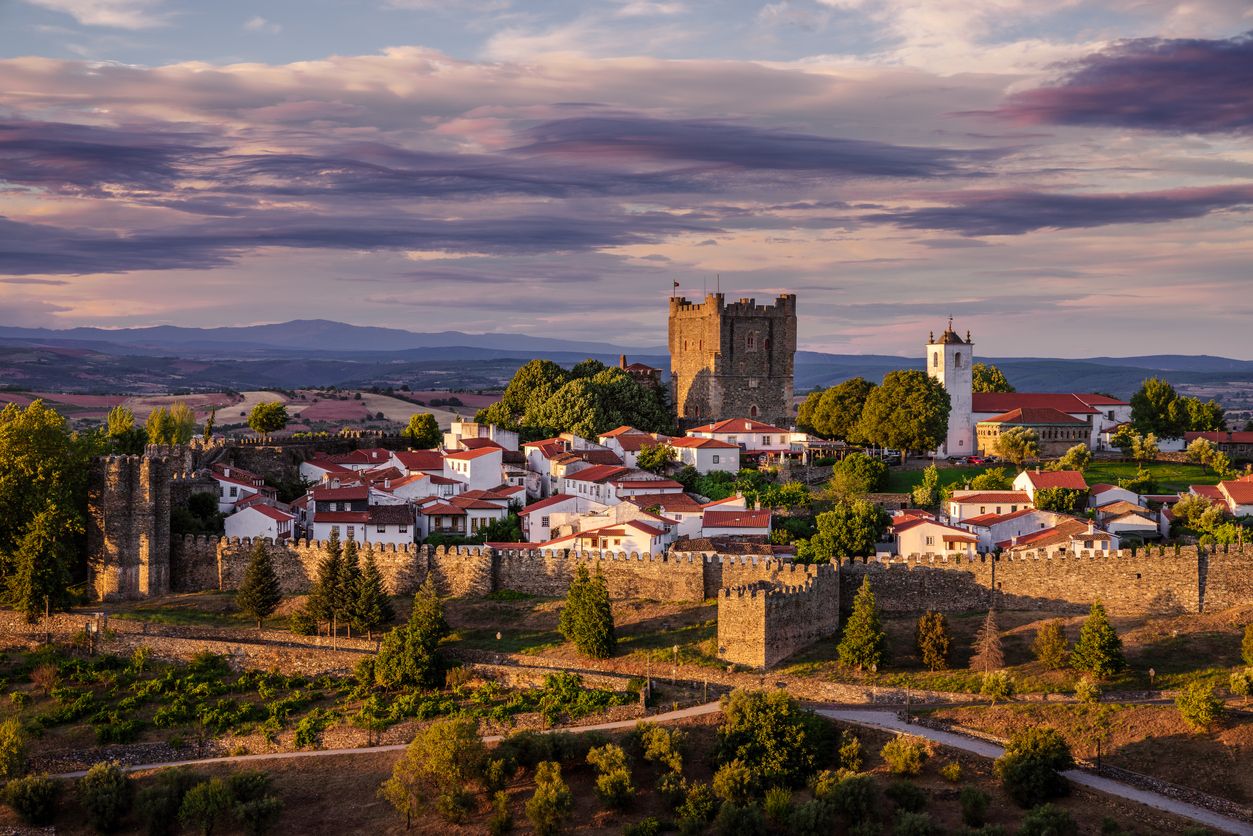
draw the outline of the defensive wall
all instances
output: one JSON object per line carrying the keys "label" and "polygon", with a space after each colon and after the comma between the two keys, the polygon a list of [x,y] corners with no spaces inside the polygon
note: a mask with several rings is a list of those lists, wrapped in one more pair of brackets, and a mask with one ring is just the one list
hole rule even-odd
{"label": "defensive wall", "polygon": [[717,626],[718,656],[726,661],[755,668],[770,667],[819,640],[835,635],[839,624],[839,584],[836,567],[829,565],[800,566],[796,565],[779,572],[774,580],[724,588],[719,592]]}

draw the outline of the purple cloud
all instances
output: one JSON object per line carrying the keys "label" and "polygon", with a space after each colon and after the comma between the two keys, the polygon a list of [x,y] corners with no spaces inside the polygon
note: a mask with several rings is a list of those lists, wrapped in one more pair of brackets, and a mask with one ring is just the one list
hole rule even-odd
{"label": "purple cloud", "polygon": [[1026,123],[1112,126],[1178,132],[1246,132],[1253,129],[1253,31],[1227,40],[1181,39],[1136,39],[1080,60],[1058,85],[1029,90],[1010,97],[996,113]]}
{"label": "purple cloud", "polygon": [[1214,212],[1253,204],[1253,183],[1227,187],[1204,187],[1124,194],[1062,194],[1005,190],[958,193],[948,196],[952,205],[898,211],[869,216],[869,220],[886,221],[905,228],[946,230],[970,236],[1025,234],[1036,230],[1086,228],[1125,223],[1157,223],[1204,216]]}

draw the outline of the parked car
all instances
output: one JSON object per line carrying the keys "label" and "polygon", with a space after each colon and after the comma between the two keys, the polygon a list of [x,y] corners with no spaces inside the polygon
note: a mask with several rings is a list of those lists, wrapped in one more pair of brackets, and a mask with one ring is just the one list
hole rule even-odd
{"label": "parked car", "polygon": [[966,463],[973,465],[980,465],[989,463],[990,459],[982,456],[971,456],[966,459]]}

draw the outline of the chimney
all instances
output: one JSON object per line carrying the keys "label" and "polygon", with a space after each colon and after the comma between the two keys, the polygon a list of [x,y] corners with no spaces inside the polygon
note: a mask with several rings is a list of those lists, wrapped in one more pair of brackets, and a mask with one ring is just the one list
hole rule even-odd
{"label": "chimney", "polygon": [[227,466],[223,468],[223,475],[226,477],[230,477],[231,473],[231,467]]}
{"label": "chimney", "polygon": [[627,366],[627,359],[625,354],[621,354],[619,361],[619,368],[625,370]]}

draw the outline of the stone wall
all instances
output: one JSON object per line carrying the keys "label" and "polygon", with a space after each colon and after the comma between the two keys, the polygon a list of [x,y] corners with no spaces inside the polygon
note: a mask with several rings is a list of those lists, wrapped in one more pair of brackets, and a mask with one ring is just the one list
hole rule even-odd
{"label": "stone wall", "polygon": [[171,488],[175,468],[167,458],[142,456],[109,456],[94,460],[89,474],[87,534],[89,586],[101,600],[127,599],[166,594],[170,588],[169,568]]}
{"label": "stone wall", "polygon": [[1246,545],[1241,549],[1235,546],[1213,546],[1204,557],[1204,564],[1202,598],[1206,612],[1215,612],[1242,604],[1253,602],[1253,545]]}
{"label": "stone wall", "polygon": [[770,667],[819,640],[834,635],[839,625],[839,583],[835,566],[790,566],[780,577],[801,582],[797,585],[764,581],[722,589],[718,601],[718,635],[719,657],[727,661],[756,668]]}

